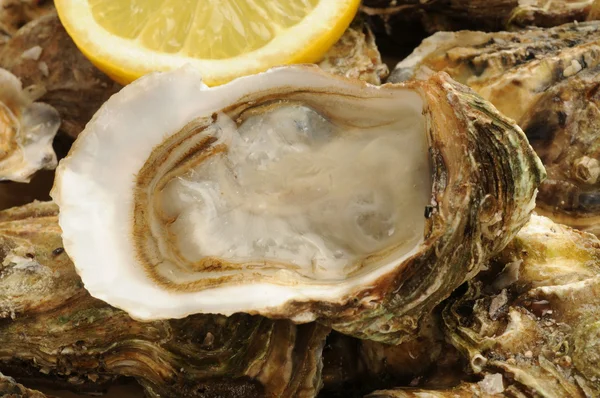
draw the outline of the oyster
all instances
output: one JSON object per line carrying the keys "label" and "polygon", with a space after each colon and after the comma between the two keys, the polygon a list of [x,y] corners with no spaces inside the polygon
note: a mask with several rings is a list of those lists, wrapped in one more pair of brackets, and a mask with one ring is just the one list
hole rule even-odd
{"label": "oyster", "polygon": [[135,377],[150,397],[200,396],[205,397],[239,396],[248,397],[314,397],[321,386],[321,353],[329,328],[315,324],[297,326],[285,320],[272,321],[260,317],[240,314],[227,318],[222,316],[198,315],[179,320],[142,323],[132,320],[127,314],[91,297],[84,288],[70,260],[63,250],[57,218],[58,209],[53,203],[36,203],[0,212],[0,370],[22,382],[51,384],[57,387],[80,391],[99,391],[121,376]]}
{"label": "oyster", "polygon": [[320,68],[330,73],[362,80],[369,83],[379,85],[388,76],[389,72],[388,68],[382,61],[381,56],[375,42],[375,38],[369,27],[363,22],[362,18],[357,17],[352,23],[339,40],[328,50],[323,59],[317,64]]}
{"label": "oyster", "polygon": [[423,37],[425,33],[431,34],[440,31],[452,31],[466,29],[472,29],[488,31],[511,30],[531,26],[550,27],[572,22],[589,20],[597,17],[600,3],[594,0],[455,0],[363,0],[361,11],[370,17],[373,24],[378,27],[380,32],[388,34],[401,43],[406,43]]}
{"label": "oyster", "polygon": [[389,81],[399,81],[426,74],[431,70],[446,72],[459,81],[468,85],[493,104],[506,115],[516,120],[527,135],[532,146],[542,160],[548,173],[548,179],[541,185],[536,210],[558,222],[600,234],[600,134],[597,127],[600,122],[598,87],[600,83],[600,22],[588,22],[547,29],[534,29],[517,33],[491,33],[475,32],[439,33],[426,40],[413,54],[398,64]]}
{"label": "oyster", "polygon": [[418,334],[411,340],[398,345],[390,345],[368,340],[361,340],[334,332],[328,336],[323,354],[323,381],[324,385],[321,395],[328,398],[361,398],[372,391],[404,385],[435,386],[453,386],[465,377],[463,370],[465,366],[464,359],[453,346],[446,343],[440,327],[440,314],[436,312],[422,320]]}
{"label": "oyster", "polygon": [[600,242],[595,236],[559,225],[544,217],[532,216],[531,220],[492,265],[490,270],[470,282],[467,293],[444,308],[444,323],[449,341],[468,357],[474,373],[501,373],[515,396],[538,396],[562,398],[593,397],[600,395],[600,328],[599,324],[600,301]]}
{"label": "oyster", "polygon": [[20,384],[17,383],[13,378],[7,377],[0,373],[0,396],[8,398],[46,398],[45,395],[37,391],[29,389]]}
{"label": "oyster", "polygon": [[52,146],[52,142],[60,124],[60,118],[57,111],[49,105],[33,102],[28,92],[23,90],[20,81],[8,71],[0,68],[0,180],[10,180],[20,182],[28,182],[35,172],[42,169],[54,169],[58,163]]}
{"label": "oyster", "polygon": [[191,68],[145,77],[111,98],[93,118],[59,167],[52,195],[59,206],[64,243],[90,293],[140,319],[180,318],[193,313],[218,313],[226,315],[242,312],[306,322],[317,319],[346,334],[395,343],[412,336],[420,319],[455,288],[476,273],[489,256],[502,249],[527,220],[534,204],[535,189],[545,172],[520,129],[469,90],[440,75],[425,82],[377,87],[329,75],[314,67],[282,67],[211,89],[203,85],[198,72]]}
{"label": "oyster", "polygon": [[53,0],[0,0],[0,33],[1,33],[7,36],[11,36],[24,25],[29,22],[54,11]]}
{"label": "oyster", "polygon": [[488,257],[502,249],[526,221],[534,205],[535,190],[545,172],[520,129],[469,90],[440,75],[425,82],[375,87],[329,75],[314,67],[281,67],[210,89],[203,85],[198,72],[190,68],[147,76],[113,96],[93,118],[59,167],[52,195],[59,206],[64,245],[90,293],[140,319],[180,318],[193,313],[217,313],[229,315],[240,311],[303,323],[317,319],[346,334],[393,343],[412,337],[420,319],[464,281],[477,273]]}
{"label": "oyster", "polygon": [[8,41],[0,51],[0,67],[5,68],[20,78],[25,86],[34,86],[41,100],[55,107],[61,115],[62,121],[61,130],[73,138],[77,136],[101,105],[122,86],[114,82],[92,65],[76,46],[66,32],[55,13],[39,18],[23,27]]}
{"label": "oyster", "polygon": [[[390,390],[377,391],[364,397],[367,398],[494,398],[511,397],[514,395],[506,394],[501,394],[505,391],[495,392],[491,392],[487,389],[476,383],[467,383],[465,382],[455,387],[444,389],[428,389],[406,388],[401,388]],[[516,397],[520,397],[518,394]]]}

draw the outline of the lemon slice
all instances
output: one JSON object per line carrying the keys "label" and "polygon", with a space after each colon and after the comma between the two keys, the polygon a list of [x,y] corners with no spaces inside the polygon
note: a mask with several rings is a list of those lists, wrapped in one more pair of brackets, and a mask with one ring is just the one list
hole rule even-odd
{"label": "lemon slice", "polygon": [[215,85],[224,83],[237,77],[263,71],[275,65],[318,61],[324,54],[342,35],[357,11],[360,0],[55,0],[57,11],[64,26],[82,52],[100,69],[119,82],[125,84],[149,72],[171,70],[186,64],[195,65],[202,73],[206,84]]}

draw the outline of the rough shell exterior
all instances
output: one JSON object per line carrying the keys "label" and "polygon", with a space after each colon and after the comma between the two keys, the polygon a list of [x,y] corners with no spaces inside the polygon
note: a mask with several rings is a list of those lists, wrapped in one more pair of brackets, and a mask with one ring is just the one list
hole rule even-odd
{"label": "rough shell exterior", "polygon": [[131,319],[125,313],[91,297],[83,286],[63,248],[57,218],[58,208],[52,203],[35,202],[29,205],[0,212],[0,370],[26,384],[48,383],[58,388],[91,392],[101,390],[120,377],[133,377],[143,386],[148,396],[257,397],[314,397],[321,387],[321,354],[329,329],[317,324],[297,326],[285,320],[274,321],[242,314],[227,318],[222,316],[198,315],[179,320],[141,323]]}
{"label": "rough shell exterior", "polygon": [[475,0],[364,0],[361,9],[369,18],[377,33],[386,33],[397,43],[407,48],[427,35],[440,31],[453,31],[465,29],[481,30],[485,31],[514,30],[529,26],[550,27],[571,22],[597,19],[600,14],[600,2],[593,0],[574,1],[570,0]]}
{"label": "rough shell exterior", "polygon": [[0,50],[0,66],[8,70],[20,78],[24,85],[34,87],[39,100],[48,103],[57,109],[62,119],[61,131],[75,139],[100,106],[113,94],[122,87],[114,82],[92,65],[78,49],[62,26],[55,13],[37,19],[26,25],[16,33]]}
{"label": "rough shell exterior", "polygon": [[492,265],[490,270],[471,282],[467,294],[446,306],[443,313],[448,340],[469,358],[473,373],[501,373],[510,386],[504,393],[510,396],[537,396],[563,398],[594,397],[600,395],[600,325],[599,321],[600,301],[600,242],[595,236],[559,225],[544,217],[533,216],[531,220],[519,233],[516,238]]}
{"label": "rough shell exterior", "polygon": [[[421,87],[428,105],[430,149],[434,181],[431,204],[424,212],[428,221],[422,250],[391,274],[378,281],[377,287],[364,289],[343,307],[315,307],[321,315],[320,320],[331,325],[338,331],[358,337],[395,344],[412,338],[418,329],[420,320],[462,283],[477,274],[490,256],[504,248],[527,220],[532,209],[536,188],[545,176],[544,169],[517,127],[472,91],[442,75],[437,75],[422,83],[415,82],[407,84]],[[369,302],[361,301],[362,297],[369,298]]]}
{"label": "rough shell exterior", "polygon": [[41,392],[29,389],[18,383],[14,379],[10,377],[5,376],[0,372],[0,396],[8,398],[46,398],[46,395],[42,394]]}
{"label": "rough shell exterior", "polygon": [[490,393],[478,383],[466,383],[466,382],[451,388],[435,389],[401,388],[389,390],[381,390],[368,395],[365,398],[444,398],[495,398],[512,397],[511,395],[507,395],[500,393]]}
{"label": "rough shell exterior", "polygon": [[54,10],[53,0],[0,0],[0,34],[10,37],[25,24],[31,21],[53,12]]}
{"label": "rough shell exterior", "polygon": [[388,68],[382,61],[381,56],[375,42],[375,38],[369,27],[365,24],[361,17],[357,17],[352,23],[339,40],[328,50],[323,59],[317,64],[320,68],[330,73],[364,81],[371,84],[380,85],[389,74]]}
{"label": "rough shell exterior", "polygon": [[534,29],[517,33],[488,33],[476,32],[438,33],[429,38],[410,56],[398,65],[389,80],[400,81],[423,74],[430,70],[447,72],[455,79],[471,87],[509,117],[514,118],[525,132],[532,146],[546,167],[548,179],[541,185],[537,203],[538,211],[558,222],[600,234],[600,134],[598,130],[600,119],[598,89],[600,82],[600,22],[576,23],[549,29]]}

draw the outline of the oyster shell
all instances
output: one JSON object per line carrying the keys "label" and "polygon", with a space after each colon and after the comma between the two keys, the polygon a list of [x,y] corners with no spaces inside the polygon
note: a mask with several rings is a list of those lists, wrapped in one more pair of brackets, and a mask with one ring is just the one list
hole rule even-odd
{"label": "oyster shell", "polygon": [[210,89],[203,85],[197,71],[185,68],[174,72],[150,75],[123,89],[103,106],[59,166],[52,196],[59,206],[64,243],[90,293],[140,319],[178,318],[194,313],[250,313],[305,322],[317,319],[341,332],[393,344],[412,337],[420,319],[463,282],[477,273],[488,257],[502,249],[527,220],[534,204],[535,189],[545,173],[521,130],[473,92],[440,74],[425,82],[377,87],[329,75],[314,67],[281,67]]}
{"label": "oyster shell", "polygon": [[439,33],[432,36],[396,67],[389,81],[399,81],[423,74],[430,70],[446,72],[459,81],[468,85],[496,106],[501,112],[517,121],[546,167],[548,178],[541,186],[537,201],[538,211],[561,223],[600,234],[600,137],[597,126],[600,121],[597,90],[600,79],[600,22],[588,22],[547,29],[534,29],[517,33],[491,33],[473,32]]}
{"label": "oyster shell", "polygon": [[55,13],[37,19],[21,28],[4,46],[0,51],[0,67],[5,68],[20,78],[25,86],[33,86],[39,94],[40,100],[54,106],[60,113],[62,120],[61,130],[73,138],[77,136],[101,105],[122,86],[114,82],[92,65],[76,46],[66,32]]}
{"label": "oyster shell", "polygon": [[0,180],[10,180],[20,182],[28,182],[35,172],[42,169],[54,169],[58,163],[52,146],[52,142],[60,124],[60,118],[57,111],[49,105],[33,102],[28,92],[23,90],[20,81],[8,71],[0,68]]}
{"label": "oyster shell", "polygon": [[54,11],[53,0],[0,0],[0,33],[1,33],[7,36],[11,36],[24,25],[29,22]]}
{"label": "oyster shell", "polygon": [[406,45],[438,31],[453,31],[466,29],[490,31],[511,30],[532,26],[550,27],[572,22],[597,19],[600,3],[594,0],[437,0],[363,0],[361,11],[369,16],[378,33],[387,34],[400,44]]}
{"label": "oyster shell", "polygon": [[388,68],[382,61],[379,51],[375,42],[375,38],[369,27],[364,23],[362,18],[359,15],[352,23],[339,40],[330,48],[318,65],[322,69],[330,73],[351,78],[358,79],[372,84],[379,85],[388,76],[389,72]]}
{"label": "oyster shell", "polygon": [[179,320],[142,323],[132,320],[127,314],[91,297],[84,288],[70,260],[63,250],[57,218],[58,209],[53,203],[36,203],[0,212],[0,371],[23,382],[35,384],[42,382],[61,388],[88,392],[101,390],[121,376],[134,377],[144,388],[148,396],[257,397],[314,397],[321,386],[321,353],[329,328],[315,324],[297,326],[286,320],[271,321],[261,317],[238,314],[228,318],[222,316],[198,315]]}
{"label": "oyster shell", "polygon": [[418,334],[411,340],[398,345],[390,345],[368,340],[361,340],[334,332],[328,336],[323,354],[323,381],[324,385],[321,395],[328,398],[361,398],[372,391],[401,386],[415,386],[417,382],[419,386],[454,386],[466,376],[464,371],[466,363],[464,359],[454,347],[446,343],[440,326],[441,320],[440,314],[436,312],[422,320]]}
{"label": "oyster shell", "polygon": [[444,389],[428,389],[406,388],[401,388],[389,390],[385,390],[377,391],[366,396],[365,398],[496,398],[511,397],[512,395],[497,393],[491,393],[477,383],[467,383],[465,382],[455,387]]}
{"label": "oyster shell", "polygon": [[598,318],[600,303],[600,242],[595,236],[554,223],[545,217],[532,216],[531,220],[492,265],[491,269],[470,282],[468,293],[448,305],[444,310],[444,323],[449,341],[468,357],[474,373],[501,373],[513,391],[520,391],[521,396],[542,396],[562,398],[593,397],[600,395],[600,328]]}
{"label": "oyster shell", "polygon": [[46,396],[40,392],[33,390],[29,389],[18,383],[14,379],[10,377],[5,376],[0,372],[0,396],[8,398],[46,398]]}

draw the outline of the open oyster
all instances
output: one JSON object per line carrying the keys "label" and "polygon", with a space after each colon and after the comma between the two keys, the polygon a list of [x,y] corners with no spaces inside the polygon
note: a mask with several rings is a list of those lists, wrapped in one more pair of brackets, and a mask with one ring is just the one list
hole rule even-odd
{"label": "open oyster", "polygon": [[519,128],[471,91],[440,74],[427,81],[377,87],[327,74],[313,66],[277,68],[210,89],[203,85],[198,71],[190,68],[143,77],[111,98],[93,118],[59,167],[52,196],[58,204],[65,248],[91,294],[141,319],[176,318],[195,313],[233,314],[238,311],[303,322],[318,320],[350,335],[396,343],[412,336],[421,318],[460,284],[475,274],[489,257],[503,248],[528,219],[544,169]]}
{"label": "open oyster", "polygon": [[[207,315],[197,315],[173,321],[136,322],[125,313],[91,297],[84,288],[70,260],[63,250],[57,215],[59,209],[52,203],[36,203],[0,212],[0,371],[24,383],[48,384],[57,388],[98,393],[120,377],[133,377],[142,385],[149,397],[314,397],[321,387],[321,354],[329,328],[318,324],[295,325],[285,320],[272,321],[261,317],[238,314],[230,317]],[[3,383],[0,377],[0,397],[3,392]]]}
{"label": "open oyster", "polygon": [[20,81],[8,71],[0,68],[0,180],[10,180],[20,182],[28,182],[35,172],[42,169],[54,169],[58,163],[52,146],[52,142],[60,124],[60,118],[57,111],[49,105],[33,102],[27,91],[23,90]]}
{"label": "open oyster", "polygon": [[600,133],[597,127],[600,122],[599,99],[597,89],[600,82],[600,22],[589,22],[562,26],[550,29],[534,29],[518,33],[448,32],[435,34],[398,65],[390,78],[391,81],[399,81],[426,74],[431,70],[446,72],[459,81],[468,85],[491,102],[504,114],[516,120],[527,135],[532,146],[543,162],[548,173],[548,179],[541,185],[536,210],[558,222],[600,234]]}

